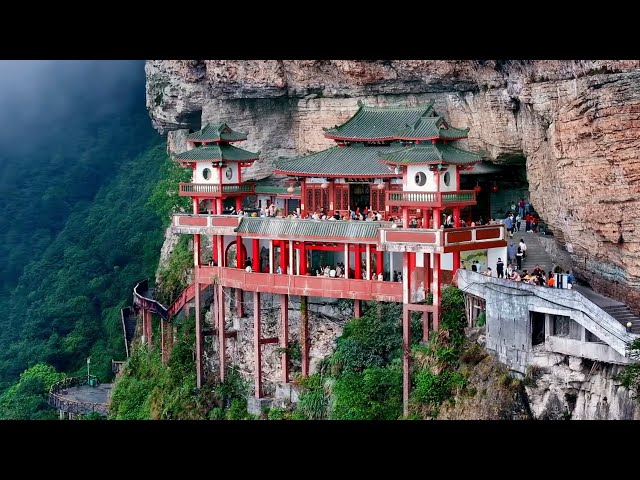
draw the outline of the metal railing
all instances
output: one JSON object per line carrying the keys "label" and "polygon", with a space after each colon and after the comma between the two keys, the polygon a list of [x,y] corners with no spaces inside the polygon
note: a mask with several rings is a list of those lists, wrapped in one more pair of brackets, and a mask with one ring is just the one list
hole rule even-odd
{"label": "metal railing", "polygon": [[168,309],[156,300],[144,296],[144,294],[148,289],[148,280],[144,280],[137,283],[133,290],[134,296],[133,300],[136,307],[148,310],[161,316],[162,319],[168,321],[169,319]]}
{"label": "metal railing", "polygon": [[85,377],[70,377],[56,383],[50,388],[48,401],[49,405],[59,410],[77,415],[83,415],[95,412],[106,416],[108,413],[108,404],[104,403],[99,403],[85,402],[71,399],[66,396],[69,388],[88,385],[88,379]]}

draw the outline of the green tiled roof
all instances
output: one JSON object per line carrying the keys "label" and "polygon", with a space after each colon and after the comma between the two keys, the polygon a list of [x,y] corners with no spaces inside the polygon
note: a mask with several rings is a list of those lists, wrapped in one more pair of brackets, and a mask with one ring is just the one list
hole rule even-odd
{"label": "green tiled roof", "polygon": [[288,187],[270,186],[258,186],[258,184],[255,188],[255,194],[271,194],[275,195],[279,194],[288,195],[301,195],[301,187],[294,187],[294,192],[290,194],[287,190]]}
{"label": "green tiled roof", "polygon": [[378,107],[366,106],[359,102],[359,108],[352,118],[343,124],[333,128],[325,129],[325,136],[346,139],[392,139],[397,138],[400,131],[417,122],[421,117],[429,115],[433,110],[433,100],[429,104],[415,107]]}
{"label": "green tiled roof", "polygon": [[329,138],[357,141],[362,140],[397,140],[446,138],[447,139],[466,138],[469,129],[445,128],[444,119],[435,112],[432,101],[427,105],[412,107],[377,107],[367,106],[359,102],[359,108],[352,118],[341,125],[325,130],[325,135]]}
{"label": "green tiled roof", "polygon": [[295,219],[255,218],[243,217],[235,231],[241,234],[251,234],[262,237],[298,240],[306,239],[329,240],[333,238],[340,238],[377,239],[378,229],[382,227],[390,227],[392,223],[386,222],[354,221],[342,221]]}
{"label": "green tiled roof", "polygon": [[247,134],[243,132],[234,131],[225,123],[219,123],[217,124],[208,124],[200,132],[195,132],[187,136],[187,140],[196,141],[212,141],[216,142],[225,141],[229,142],[247,140]]}
{"label": "green tiled roof", "polygon": [[384,152],[379,149],[379,158],[381,162],[406,165],[413,164],[440,164],[467,165],[476,163],[481,161],[481,157],[474,153],[459,149],[450,145],[436,144],[421,144],[397,149],[391,152]]}
{"label": "green tiled roof", "polygon": [[374,177],[389,176],[396,176],[390,172],[389,168],[378,161],[379,153],[388,153],[398,150],[398,145],[388,147],[374,146],[351,145],[344,147],[334,147],[304,156],[285,160],[275,160],[275,173],[290,175],[315,176],[356,177],[370,176]]}
{"label": "green tiled roof", "polygon": [[446,129],[441,127],[439,131],[439,135],[441,138],[450,139],[465,138],[468,136],[469,128],[462,129],[450,127]]}
{"label": "green tiled roof", "polygon": [[229,145],[225,144],[215,144],[212,145],[197,147],[177,155],[175,159],[179,161],[216,161],[220,160],[233,161],[237,161],[241,162],[255,160],[258,158],[258,154]]}

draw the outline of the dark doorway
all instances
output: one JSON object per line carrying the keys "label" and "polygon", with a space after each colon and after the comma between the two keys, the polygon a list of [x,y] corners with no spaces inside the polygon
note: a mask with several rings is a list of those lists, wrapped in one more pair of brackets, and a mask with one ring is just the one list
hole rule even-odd
{"label": "dark doorway", "polygon": [[296,210],[300,205],[300,200],[298,199],[286,199],[286,214],[290,214],[297,211]]}
{"label": "dark doorway", "polygon": [[370,208],[371,204],[370,189],[370,184],[351,184],[350,187],[350,206],[352,210],[356,210],[358,207],[362,212],[366,208]]}
{"label": "dark doorway", "polygon": [[532,346],[536,346],[545,342],[545,314],[538,312],[530,312],[530,317],[532,329]]}

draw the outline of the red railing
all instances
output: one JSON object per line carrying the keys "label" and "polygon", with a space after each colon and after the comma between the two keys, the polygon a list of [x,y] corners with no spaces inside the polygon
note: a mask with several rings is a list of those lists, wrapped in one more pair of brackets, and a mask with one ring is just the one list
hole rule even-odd
{"label": "red railing", "polygon": [[435,207],[476,205],[476,193],[473,189],[466,191],[434,192],[406,191],[386,191],[386,205],[391,206]]}
{"label": "red railing", "polygon": [[225,184],[191,183],[179,183],[179,196],[212,196],[214,197],[224,195],[255,194],[255,183]]}
{"label": "red railing", "polygon": [[211,283],[218,282],[224,286],[246,290],[271,293],[322,297],[331,298],[347,298],[398,302],[402,302],[402,284],[397,282],[335,278],[312,276],[247,272],[243,269],[220,267],[214,267],[202,266],[200,270],[200,278]]}
{"label": "red railing", "polygon": [[133,289],[134,296],[133,300],[136,307],[148,310],[161,316],[163,320],[169,320],[169,316],[167,308],[156,300],[144,296],[148,289],[148,280],[144,280],[135,285],[134,290]]}

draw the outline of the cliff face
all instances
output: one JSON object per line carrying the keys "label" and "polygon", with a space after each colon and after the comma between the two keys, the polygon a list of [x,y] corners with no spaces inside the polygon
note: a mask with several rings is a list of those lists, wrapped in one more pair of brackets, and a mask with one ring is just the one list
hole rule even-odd
{"label": "cliff face", "polygon": [[261,161],[251,168],[253,176],[263,176],[271,171],[274,158],[318,150],[334,144],[322,136],[322,129],[345,121],[354,113],[358,99],[368,104],[418,104],[435,98],[437,110],[457,126],[471,128],[468,146],[496,163],[526,162],[531,201],[553,230],[563,232],[576,274],[590,281],[595,289],[622,300],[640,310],[640,234],[636,232],[640,195],[640,61],[243,61],[194,60],[188,61],[147,61],[147,104],[155,127],[161,132],[196,127],[211,121],[226,120],[236,129],[249,132],[249,139],[242,147],[261,151]]}

